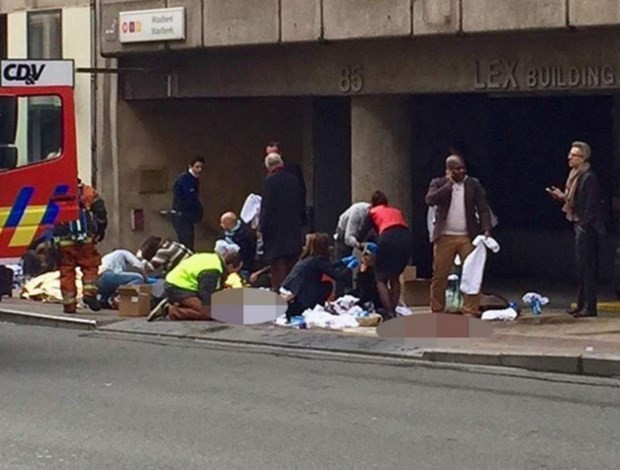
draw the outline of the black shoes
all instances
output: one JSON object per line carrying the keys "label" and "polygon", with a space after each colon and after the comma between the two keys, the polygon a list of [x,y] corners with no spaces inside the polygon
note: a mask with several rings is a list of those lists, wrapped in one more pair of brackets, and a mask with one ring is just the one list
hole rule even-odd
{"label": "black shoes", "polygon": [[597,317],[597,313],[596,311],[592,312],[582,309],[580,310],[574,311],[574,312],[570,314],[575,318]]}
{"label": "black shoes", "polygon": [[89,309],[95,312],[97,312],[101,310],[101,304],[97,298],[98,297],[88,296],[83,296],[83,300],[84,304],[86,304]]}
{"label": "black shoes", "polygon": [[594,311],[590,311],[584,307],[582,306],[578,306],[577,308],[573,309],[567,309],[566,312],[575,318],[596,317],[598,312]]}

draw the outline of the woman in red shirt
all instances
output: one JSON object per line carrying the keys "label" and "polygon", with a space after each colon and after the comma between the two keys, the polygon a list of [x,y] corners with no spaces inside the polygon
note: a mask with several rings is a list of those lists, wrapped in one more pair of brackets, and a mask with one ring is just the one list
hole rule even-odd
{"label": "woman in red shirt", "polygon": [[412,237],[402,212],[388,204],[387,196],[382,191],[375,191],[371,199],[370,220],[379,236],[378,243],[378,250],[375,265],[377,288],[386,316],[391,317],[395,316],[395,311],[400,299],[400,285],[399,278],[408,263],[412,253]]}

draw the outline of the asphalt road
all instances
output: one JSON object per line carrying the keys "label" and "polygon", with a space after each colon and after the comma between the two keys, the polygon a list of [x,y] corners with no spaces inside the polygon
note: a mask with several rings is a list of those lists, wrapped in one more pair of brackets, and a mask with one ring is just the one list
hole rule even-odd
{"label": "asphalt road", "polygon": [[0,324],[0,469],[9,469],[270,469],[504,469],[509,470],[554,469],[613,470],[620,466],[620,384],[608,381],[542,376],[513,377],[485,372],[365,363],[352,360],[310,356],[306,358],[247,351],[214,349],[199,343],[105,336],[65,330]]}

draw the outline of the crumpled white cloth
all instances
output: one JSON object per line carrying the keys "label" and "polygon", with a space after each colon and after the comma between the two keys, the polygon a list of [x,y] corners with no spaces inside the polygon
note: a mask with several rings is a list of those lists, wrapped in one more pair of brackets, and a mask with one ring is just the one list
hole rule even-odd
{"label": "crumpled white cloth", "polygon": [[511,321],[516,319],[518,315],[516,311],[512,308],[502,309],[488,310],[484,312],[481,317],[482,320],[491,321],[496,320]]}
{"label": "crumpled white cloth", "polygon": [[487,237],[480,235],[474,239],[472,243],[475,247],[474,251],[468,255],[463,264],[460,287],[460,289],[464,294],[473,295],[480,293],[484,272],[487,254],[487,248],[496,254],[501,249],[496,240],[491,237]]}
{"label": "crumpled white cloth", "polygon": [[[338,313],[333,314],[326,310],[326,306],[317,305],[312,309],[308,309],[302,314],[305,320],[307,328],[341,329],[348,328],[356,328],[360,326],[356,318],[363,318],[368,316],[368,312],[358,305],[359,299],[351,295],[347,295],[339,298],[333,302],[329,303],[329,308]],[[286,316],[282,315],[275,320],[275,323],[280,326],[290,326],[286,320]]]}
{"label": "crumpled white cloth", "polygon": [[329,304],[338,315],[342,315],[351,313],[350,311],[356,307],[360,299],[351,295],[346,295],[340,297],[334,301],[329,303]]}
{"label": "crumpled white cloth", "polygon": [[313,310],[306,310],[303,314],[306,322],[307,328],[319,328],[334,329],[355,328],[360,327],[355,316],[350,314],[333,315],[323,309],[324,307],[317,305]]}
{"label": "crumpled white cloth", "polygon": [[254,228],[258,227],[260,222],[259,218],[261,209],[262,200],[262,196],[252,193],[246,198],[244,203],[240,212],[240,217],[246,224],[250,224]]}
{"label": "crumpled white cloth", "polygon": [[531,305],[534,300],[537,299],[540,303],[543,306],[549,303],[549,298],[547,297],[542,296],[542,295],[535,292],[529,292],[525,294],[524,295],[522,299],[524,303],[529,304]]}
{"label": "crumpled white cloth", "polygon": [[216,241],[214,251],[218,254],[223,257],[230,253],[237,253],[241,250],[238,244],[226,242],[228,241],[221,239]]}

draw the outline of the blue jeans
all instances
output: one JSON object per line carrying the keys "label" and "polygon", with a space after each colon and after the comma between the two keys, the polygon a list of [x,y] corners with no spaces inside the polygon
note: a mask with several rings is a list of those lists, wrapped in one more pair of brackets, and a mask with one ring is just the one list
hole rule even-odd
{"label": "blue jeans", "polygon": [[99,285],[99,292],[102,301],[108,302],[115,294],[119,286],[130,284],[141,284],[145,282],[144,277],[140,274],[132,272],[127,272],[115,273],[111,271],[105,271],[100,275],[98,283]]}

